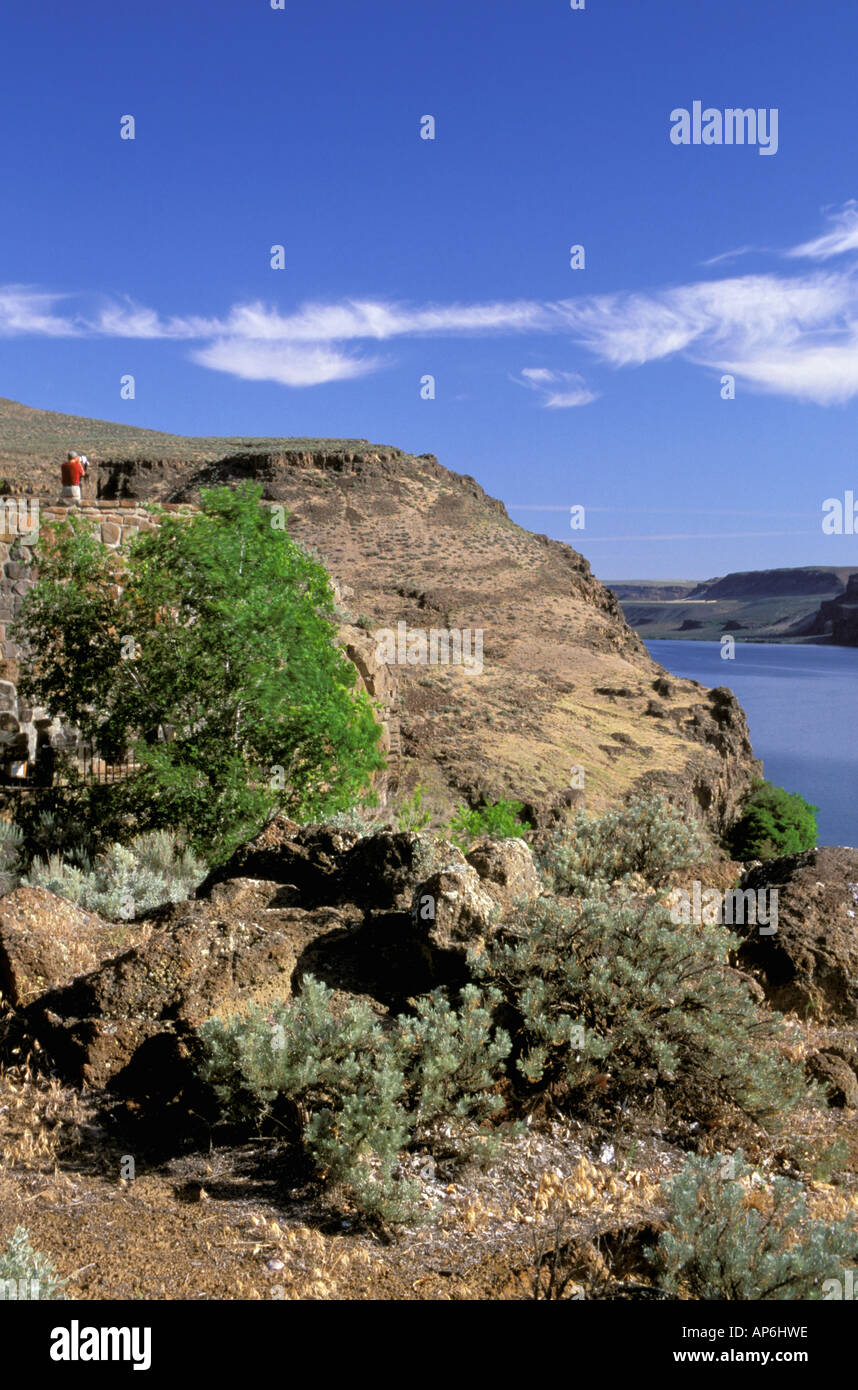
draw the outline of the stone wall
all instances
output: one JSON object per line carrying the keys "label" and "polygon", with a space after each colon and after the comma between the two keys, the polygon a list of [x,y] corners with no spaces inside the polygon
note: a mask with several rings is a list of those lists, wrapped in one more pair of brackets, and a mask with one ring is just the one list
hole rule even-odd
{"label": "stone wall", "polygon": [[[46,710],[30,708],[17,693],[17,681],[20,650],[8,632],[20,609],[23,596],[36,579],[32,565],[35,519],[40,529],[68,516],[69,506],[28,497],[0,502],[0,766],[6,771],[35,763],[44,745],[59,746],[69,734]],[[383,726],[382,744],[389,765],[375,782],[382,808],[398,784],[401,753],[396,679],[388,666],[375,661],[375,641],[344,618],[337,639],[357,670],[360,683],[378,705],[378,717]],[[95,527],[104,545],[119,551],[139,532],[155,529],[158,519],[137,500],[86,502],[72,508]],[[198,509],[191,504],[160,504],[164,513],[194,514]],[[344,595],[334,582],[335,597],[342,606]]]}

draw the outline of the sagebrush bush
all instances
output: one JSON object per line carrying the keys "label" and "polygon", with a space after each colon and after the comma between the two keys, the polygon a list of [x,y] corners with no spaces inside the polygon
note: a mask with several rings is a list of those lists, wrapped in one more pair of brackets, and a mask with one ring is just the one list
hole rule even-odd
{"label": "sagebrush bush", "polygon": [[524,805],[516,801],[500,800],[471,810],[460,802],[449,824],[450,840],[466,849],[474,840],[484,836],[498,839],[523,837],[531,828],[529,824],[520,818]]}
{"label": "sagebrush bush", "polygon": [[20,856],[24,837],[19,827],[13,822],[0,819],[0,895],[10,891],[17,885],[20,869]]}
{"label": "sagebrush bush", "polygon": [[377,819],[356,808],[347,811],[339,812],[326,818],[325,825],[340,832],[354,832],[360,837],[371,835],[381,827]]}
{"label": "sagebrush bush", "polygon": [[772,1121],[795,1104],[807,1090],[800,1070],[789,1066],[776,1048],[782,1027],[779,1016],[758,1011],[744,983],[727,968],[728,952],[739,944],[723,925],[676,926],[664,904],[654,895],[642,897],[617,889],[596,898],[542,898],[517,908],[485,951],[473,957],[473,968],[502,993],[513,1018],[517,1069],[529,1083],[542,1089],[562,1080],[572,1091],[595,1082],[618,1098],[649,1093],[663,1086],[678,1100],[694,1093],[696,1106],[708,1099],[732,1101],[761,1121]]}
{"label": "sagebrush bush", "polygon": [[854,1220],[828,1221],[810,1218],[801,1185],[784,1178],[775,1178],[769,1190],[751,1184],[752,1173],[740,1151],[733,1156],[692,1157],[678,1176],[662,1184],[669,1208],[667,1229],[661,1233],[657,1246],[648,1252],[663,1290],[674,1295],[681,1293],[703,1300],[822,1300],[825,1279],[843,1279],[843,1272],[858,1260],[858,1226]]}
{"label": "sagebrush bush", "polygon": [[17,1226],[8,1242],[5,1251],[0,1251],[0,1299],[33,1300],[55,1300],[62,1297],[61,1289],[64,1282],[57,1278],[55,1267],[50,1259],[32,1248],[28,1230],[22,1226]]}
{"label": "sagebrush bush", "polygon": [[201,1074],[214,1089],[228,1119],[261,1118],[277,1100],[292,1103],[300,1142],[321,1176],[348,1187],[357,1206],[367,1214],[392,1222],[415,1217],[417,1186],[396,1176],[401,1152],[418,1143],[431,1146],[434,1128],[444,1121],[447,1144],[453,1139],[467,1149],[469,1136],[477,1140],[476,1126],[496,1114],[503,1102],[492,1090],[510,1046],[508,1036],[492,1027],[491,1008],[497,999],[470,986],[462,991],[460,1009],[454,1010],[438,993],[419,1000],[415,1017],[400,1016],[385,1029],[364,1001],[354,1001],[338,1014],[331,1008],[333,992],[309,975],[297,1000],[276,1005],[269,1016],[257,1010],[241,1018],[208,1020],[199,1031],[206,1051]]}
{"label": "sagebrush bush", "polygon": [[186,900],[206,875],[206,865],[187,848],[180,848],[171,832],[160,830],[138,835],[127,845],[114,844],[96,857],[95,862],[74,863],[59,854],[33,860],[28,875],[21,881],[26,885],[44,888],[110,920],[127,920],[163,904]]}
{"label": "sagebrush bush", "polygon": [[19,827],[13,822],[5,820],[0,820],[0,870],[6,871],[14,864],[23,841],[23,834]]}
{"label": "sagebrush bush", "polygon": [[582,810],[550,837],[542,856],[542,867],[555,891],[561,894],[586,893],[594,882],[611,882],[638,874],[654,887],[662,884],[671,872],[701,858],[708,850],[704,835],[697,823],[682,816],[661,796],[632,798],[624,807],[595,818]]}

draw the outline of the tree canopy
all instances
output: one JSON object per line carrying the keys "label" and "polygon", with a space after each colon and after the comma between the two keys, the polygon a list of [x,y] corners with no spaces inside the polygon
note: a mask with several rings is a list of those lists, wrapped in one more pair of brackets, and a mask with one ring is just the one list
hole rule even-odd
{"label": "tree canopy", "polygon": [[78,729],[109,762],[132,750],[138,769],[107,798],[114,816],[118,806],[142,828],[171,825],[211,861],[224,857],[277,807],[301,821],[350,808],[383,763],[372,705],[336,640],[334,597],[325,568],[286,534],[283,510],[261,506],[261,487],[248,482],[202,492],[199,514],[162,513],[155,529],[138,534],[121,557],[104,546],[84,519],[74,514],[41,535],[36,555],[39,582],[25,595],[15,633],[27,649],[20,687],[24,696]]}

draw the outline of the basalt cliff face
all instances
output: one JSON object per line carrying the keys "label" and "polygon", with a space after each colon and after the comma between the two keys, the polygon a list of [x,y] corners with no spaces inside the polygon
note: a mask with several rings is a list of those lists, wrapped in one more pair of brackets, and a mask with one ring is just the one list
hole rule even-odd
{"label": "basalt cliff face", "polygon": [[[100,422],[77,422],[75,442],[94,463],[88,485],[94,501],[196,503],[204,487],[252,478],[262,486],[264,499],[287,509],[289,534],[321,555],[350,614],[355,664],[377,665],[377,629],[407,633],[406,663],[387,666],[384,695],[398,737],[391,751],[391,789],[406,794],[420,782],[432,807],[443,814],[458,800],[516,798],[543,824],[571,804],[602,810],[634,789],[661,788],[720,830],[731,822],[753,777],[759,775],[743,713],[730,692],[666,676],[625,621],[616,597],[595,579],[586,560],[568,545],[523,530],[473,478],[448,471],[431,455],[415,456],[362,441],[278,441],[186,440],[136,432],[125,457],[116,441],[117,426],[104,427],[105,447],[99,455]],[[433,631],[451,634],[450,655],[455,658],[457,640],[481,642],[479,662],[420,662],[419,638]],[[19,452],[5,467],[19,484],[27,475],[27,455]],[[44,492],[42,456],[33,448],[34,489]],[[49,433],[42,423],[39,447]]]}
{"label": "basalt cliff face", "polygon": [[822,602],[817,616],[812,626],[807,630],[811,633],[829,637],[832,644],[846,646],[858,646],[858,572],[850,576],[845,591],[836,597]]}

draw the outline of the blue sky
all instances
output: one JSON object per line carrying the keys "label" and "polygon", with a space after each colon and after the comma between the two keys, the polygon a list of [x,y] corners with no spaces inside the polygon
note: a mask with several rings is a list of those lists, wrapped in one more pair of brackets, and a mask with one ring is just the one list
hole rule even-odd
{"label": "blue sky", "polygon": [[[447,467],[474,475],[522,524],[577,545],[602,578],[704,577],[738,569],[805,564],[858,564],[858,537],[822,535],[822,501],[858,487],[858,84],[858,9],[853,0],[755,0],[715,7],[675,0],[588,0],[582,12],[564,0],[288,1],[281,12],[264,0],[147,0],[146,6],[48,1],[3,15],[4,96],[0,143],[4,212],[0,234],[0,393],[31,405],[192,434],[356,436],[436,455]],[[674,145],[670,114],[699,100],[710,109],[778,110],[777,153],[748,144]],[[570,532],[571,505],[585,506],[586,529]],[[586,269],[570,269],[571,245],[585,246]],[[120,140],[120,119],[133,114],[136,139]],[[135,376],[135,400],[120,398],[120,377]],[[421,377],[435,376],[435,399],[420,399]],[[435,117],[435,140],[420,139],[422,116]],[[721,399],[723,374],[735,376],[735,400]],[[273,245],[284,245],[286,269],[270,268]]]}

